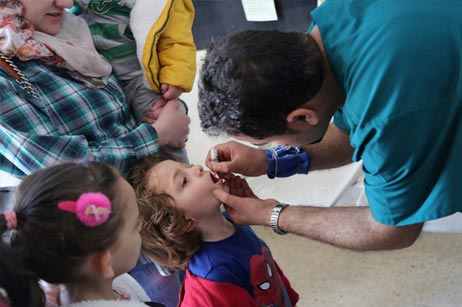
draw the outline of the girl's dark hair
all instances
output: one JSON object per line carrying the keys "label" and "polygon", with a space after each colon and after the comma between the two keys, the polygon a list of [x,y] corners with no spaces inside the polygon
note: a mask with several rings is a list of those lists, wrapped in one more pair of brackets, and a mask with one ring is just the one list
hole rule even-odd
{"label": "girl's dark hair", "polygon": [[133,186],[136,192],[142,225],[142,229],[140,233],[142,238],[142,251],[159,264],[169,267],[178,268],[185,268],[192,257],[202,245],[202,236],[200,231],[192,225],[191,221],[187,219],[183,212],[176,208],[175,202],[171,196],[159,190],[154,186],[149,185],[149,177],[154,166],[163,161],[168,160],[172,160],[179,161],[174,156],[164,153],[157,154],[159,155],[146,157],[139,161],[132,170],[129,179]]}
{"label": "girl's dark hair", "polygon": [[[22,268],[29,273],[29,277],[33,280],[43,279],[47,282],[65,284],[83,280],[85,278],[81,273],[81,268],[88,256],[94,253],[109,249],[116,241],[123,222],[123,206],[118,199],[116,183],[121,177],[112,167],[98,162],[89,162],[84,164],[74,163],[66,163],[42,169],[24,178],[17,190],[16,199],[13,210],[16,214],[17,222],[17,227],[10,231],[9,248],[11,255],[17,259],[21,259]],[[59,209],[57,205],[59,201],[76,201],[81,194],[88,192],[100,192],[104,194],[110,199],[112,206],[110,217],[105,223],[95,227],[86,226],[78,220],[75,214]],[[26,295],[18,289],[12,289],[8,294],[12,299],[17,295]],[[0,217],[0,228],[2,233],[7,229],[3,213]]]}
{"label": "girl's dark hair", "polygon": [[41,288],[38,283],[38,278],[32,273],[23,268],[23,259],[19,258],[22,255],[16,255],[1,239],[0,244],[0,288],[3,288],[7,294],[7,301],[9,301],[10,306],[20,307],[24,306],[45,307],[45,296]]}

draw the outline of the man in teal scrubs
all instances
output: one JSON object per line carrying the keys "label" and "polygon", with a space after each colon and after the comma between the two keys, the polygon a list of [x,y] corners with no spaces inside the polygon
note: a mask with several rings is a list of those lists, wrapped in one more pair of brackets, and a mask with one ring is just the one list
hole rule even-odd
{"label": "man in teal scrubs", "polygon": [[225,132],[234,137],[257,144],[270,142],[301,147],[285,148],[265,151],[230,142],[216,146],[220,163],[212,165],[209,155],[205,163],[223,177],[232,172],[253,176],[267,174],[270,178],[341,166],[352,161],[363,161],[366,192],[370,207],[346,207],[324,208],[305,206],[278,206],[275,199],[262,200],[245,196],[250,194],[234,188],[233,195],[216,190],[216,197],[225,203],[232,218],[238,223],[268,225],[278,232],[291,232],[342,247],[361,250],[404,248],[414,243],[425,221],[440,218],[462,210],[462,1],[410,0],[360,0],[340,1],[328,0],[311,13],[313,22],[308,34],[267,31],[245,31],[215,42],[210,47],[201,72],[199,112],[204,130],[213,133]]}

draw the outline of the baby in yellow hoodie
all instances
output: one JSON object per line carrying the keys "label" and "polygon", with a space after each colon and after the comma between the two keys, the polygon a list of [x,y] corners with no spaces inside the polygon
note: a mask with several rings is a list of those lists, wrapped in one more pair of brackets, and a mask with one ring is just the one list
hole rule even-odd
{"label": "baby in yellow hoodie", "polygon": [[196,70],[196,50],[192,33],[192,26],[195,11],[191,0],[75,0],[77,13],[81,13],[89,25],[98,51],[112,64],[114,72],[122,83],[127,99],[138,122],[144,121],[149,122],[154,120],[164,105],[170,100],[176,99],[184,92],[190,91],[194,81]]}

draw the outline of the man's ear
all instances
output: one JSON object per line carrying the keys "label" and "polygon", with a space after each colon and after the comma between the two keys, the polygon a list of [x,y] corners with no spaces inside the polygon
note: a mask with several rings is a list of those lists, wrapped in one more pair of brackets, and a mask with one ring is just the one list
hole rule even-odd
{"label": "man's ear", "polygon": [[113,269],[111,259],[112,261],[112,255],[110,251],[105,251],[103,252],[96,253],[90,256],[84,264],[82,269],[90,275],[94,275],[96,274],[102,278],[109,279],[114,277],[115,273]]}
{"label": "man's ear", "polygon": [[286,118],[288,127],[290,129],[298,131],[303,131],[309,126],[315,126],[319,123],[319,119],[318,115],[314,110],[305,108],[297,108],[288,114]]}

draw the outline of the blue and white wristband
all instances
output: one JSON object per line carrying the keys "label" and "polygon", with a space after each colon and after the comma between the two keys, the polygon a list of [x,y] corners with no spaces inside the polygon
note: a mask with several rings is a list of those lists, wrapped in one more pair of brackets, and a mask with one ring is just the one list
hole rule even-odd
{"label": "blue and white wristband", "polygon": [[268,177],[272,179],[276,177],[287,177],[291,176],[295,174],[307,174],[309,170],[310,163],[310,159],[307,153],[303,150],[302,146],[295,147],[279,145],[270,149],[264,149],[265,154],[268,162]]}

